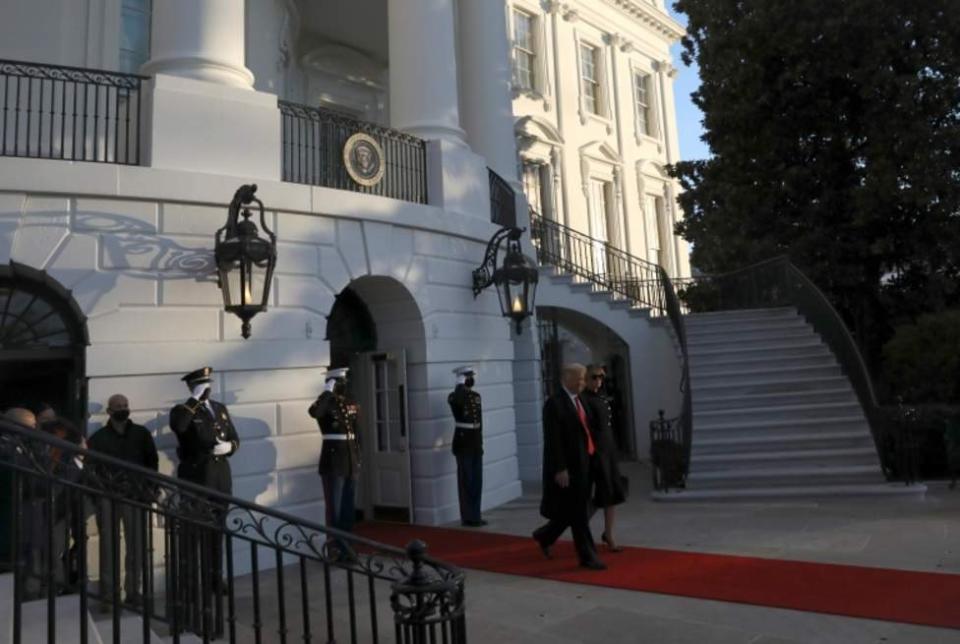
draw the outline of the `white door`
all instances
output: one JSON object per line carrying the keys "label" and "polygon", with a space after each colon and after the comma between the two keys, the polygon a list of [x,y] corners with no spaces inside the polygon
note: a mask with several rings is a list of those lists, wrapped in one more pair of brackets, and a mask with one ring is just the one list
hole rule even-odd
{"label": "white door", "polygon": [[401,349],[397,351],[364,353],[354,357],[353,366],[355,394],[361,406],[360,435],[363,455],[362,476],[358,499],[366,517],[410,521],[412,517],[411,477],[405,351]]}
{"label": "white door", "polygon": [[608,211],[606,181],[591,179],[590,184],[590,235],[594,238],[593,261],[593,271],[602,276],[607,272],[606,262],[606,250],[605,243],[608,239]]}

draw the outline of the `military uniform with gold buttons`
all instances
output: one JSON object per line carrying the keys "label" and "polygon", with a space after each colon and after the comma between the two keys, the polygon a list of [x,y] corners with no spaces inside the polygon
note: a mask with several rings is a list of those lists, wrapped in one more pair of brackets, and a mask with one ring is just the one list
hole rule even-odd
{"label": "military uniform with gold buttons", "polygon": [[[228,410],[224,404],[208,398],[202,400],[192,397],[185,402],[177,405],[170,411],[170,425],[178,440],[177,454],[180,461],[177,472],[178,477],[210,488],[226,494],[232,494],[232,477],[229,459],[239,449],[239,439]],[[190,388],[209,382],[213,370],[207,367],[190,373],[182,378]]]}
{"label": "military uniform with gold buttons", "polygon": [[[239,438],[226,406],[210,398],[213,368],[204,367],[182,377],[192,395],[186,402],[176,405],[170,412],[170,427],[177,436],[179,465],[177,471],[178,478],[195,483],[224,494],[232,495],[232,477],[229,459],[239,449]],[[176,527],[179,557],[173,564],[176,568],[178,590],[184,608],[180,628],[198,633],[204,629],[203,606],[215,603],[214,596],[226,591],[222,580],[223,536],[220,530],[202,527],[184,522]],[[222,635],[224,627],[222,616],[218,613],[211,626],[214,636]],[[228,502],[211,499],[211,503],[220,509],[222,519],[229,506]]]}
{"label": "military uniform with gold buttons", "polygon": [[454,431],[452,449],[457,461],[459,502],[462,525],[473,527],[485,525],[486,521],[481,518],[481,500],[483,481],[482,404],[480,394],[474,391],[475,371],[472,367],[460,367],[454,371],[458,378],[458,384],[448,397],[448,403],[454,418]]}
{"label": "military uniform with gold buttons", "polygon": [[329,370],[326,377],[325,390],[309,408],[308,413],[316,419],[323,438],[318,468],[324,490],[327,525],[344,531],[352,531],[355,517],[355,491],[360,469],[360,445],[356,431],[359,412],[357,404],[346,395],[346,384],[347,368]]}

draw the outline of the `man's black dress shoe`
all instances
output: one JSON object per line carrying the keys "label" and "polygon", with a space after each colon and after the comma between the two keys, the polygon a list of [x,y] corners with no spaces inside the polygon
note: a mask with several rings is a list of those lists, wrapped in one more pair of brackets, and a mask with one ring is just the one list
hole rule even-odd
{"label": "man's black dress shoe", "polygon": [[537,543],[541,551],[545,558],[549,560],[553,558],[551,546],[544,544],[537,535],[535,531],[532,536]]}
{"label": "man's black dress shoe", "polygon": [[460,525],[467,527],[480,527],[484,526],[489,523],[485,520],[479,519],[481,520],[462,520]]}
{"label": "man's black dress shoe", "polygon": [[606,570],[607,566],[601,561],[597,559],[589,559],[591,560],[581,561],[579,566],[593,570]]}

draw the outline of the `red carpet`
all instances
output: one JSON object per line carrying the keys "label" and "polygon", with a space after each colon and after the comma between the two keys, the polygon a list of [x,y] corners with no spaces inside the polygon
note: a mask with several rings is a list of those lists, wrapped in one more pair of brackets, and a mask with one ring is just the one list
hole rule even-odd
{"label": "red carpet", "polygon": [[532,538],[477,531],[382,523],[363,523],[358,529],[359,535],[401,547],[416,537],[428,543],[428,554],[464,568],[615,588],[847,616],[960,629],[960,575],[905,571],[876,568],[629,547],[618,553],[599,551],[609,570],[591,571],[578,567],[571,541],[560,541],[554,549],[554,560],[545,560]]}

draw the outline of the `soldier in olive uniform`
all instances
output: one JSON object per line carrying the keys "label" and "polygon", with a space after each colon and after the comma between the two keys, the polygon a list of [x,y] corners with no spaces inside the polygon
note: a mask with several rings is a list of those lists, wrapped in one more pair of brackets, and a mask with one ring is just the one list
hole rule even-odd
{"label": "soldier in olive uniform", "polygon": [[482,416],[481,397],[473,388],[475,381],[475,371],[473,367],[466,366],[453,370],[458,379],[456,388],[448,397],[448,403],[454,416],[455,426],[452,449],[457,461],[459,502],[462,526],[477,527],[488,524],[481,517],[481,502],[483,466]]}
{"label": "soldier in olive uniform", "polygon": [[347,367],[327,371],[324,391],[309,408],[309,415],[316,419],[322,434],[323,440],[318,469],[322,482],[325,498],[326,526],[347,532],[352,531],[355,517],[355,499],[356,483],[360,469],[360,447],[356,431],[359,412],[358,405],[347,396],[346,387]]}
{"label": "soldier in olive uniform", "polygon": [[[228,495],[232,495],[232,475],[228,459],[239,449],[239,438],[226,406],[210,398],[213,368],[204,367],[187,374],[182,379],[190,391],[190,397],[186,402],[176,405],[170,412],[170,426],[178,438],[177,454],[180,461],[177,471],[177,477]],[[224,592],[222,576],[223,543],[221,534],[184,524],[180,537],[180,582],[185,606],[184,625],[196,632],[202,627],[201,607],[204,595],[212,591]],[[223,626],[221,622],[214,625],[214,632],[221,633]],[[221,511],[226,512],[228,506],[224,503]]]}

